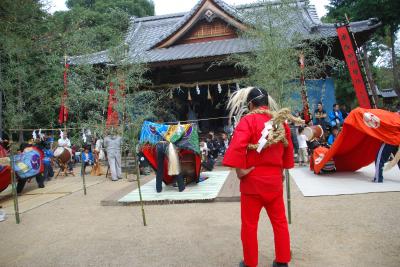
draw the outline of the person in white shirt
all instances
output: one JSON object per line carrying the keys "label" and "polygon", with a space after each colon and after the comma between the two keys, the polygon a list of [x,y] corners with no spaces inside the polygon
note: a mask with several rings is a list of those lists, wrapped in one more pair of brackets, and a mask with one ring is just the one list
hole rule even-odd
{"label": "person in white shirt", "polygon": [[73,170],[72,159],[73,155],[71,147],[71,143],[68,137],[67,133],[64,133],[62,137],[58,139],[58,147],[63,147],[68,150],[71,156],[71,160],[68,163],[68,169],[71,173]]}
{"label": "person in white shirt", "polygon": [[307,144],[307,138],[304,134],[303,132],[304,130],[303,128],[299,128],[299,133],[297,137],[299,146],[299,165],[301,166],[305,165],[308,161]]}
{"label": "person in white shirt", "polygon": [[71,147],[71,143],[66,133],[64,133],[64,136],[62,138],[58,139],[58,146],[61,147],[69,148]]}

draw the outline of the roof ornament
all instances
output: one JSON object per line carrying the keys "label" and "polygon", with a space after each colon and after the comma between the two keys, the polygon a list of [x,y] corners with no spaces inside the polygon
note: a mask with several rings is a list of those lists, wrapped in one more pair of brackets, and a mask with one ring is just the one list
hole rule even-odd
{"label": "roof ornament", "polygon": [[191,97],[190,87],[188,90],[188,101],[192,101],[192,95]]}
{"label": "roof ornament", "polygon": [[215,13],[209,9],[204,13],[204,16],[208,22],[212,22],[212,21],[215,17]]}

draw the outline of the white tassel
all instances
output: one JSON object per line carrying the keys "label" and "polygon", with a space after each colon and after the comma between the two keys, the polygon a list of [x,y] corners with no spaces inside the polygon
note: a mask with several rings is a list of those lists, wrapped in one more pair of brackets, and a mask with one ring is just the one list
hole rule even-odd
{"label": "white tassel", "polygon": [[240,90],[240,88],[239,83],[236,83],[236,89],[239,90]]}
{"label": "white tassel", "polygon": [[40,140],[44,140],[45,135],[43,134],[41,128],[39,131],[39,136]]}
{"label": "white tassel", "polygon": [[170,94],[169,98],[172,99],[173,99],[173,91],[174,90],[170,89]]}
{"label": "white tassel", "polygon": [[222,93],[222,89],[221,84],[218,84],[218,91],[220,95]]}
{"label": "white tassel", "polygon": [[33,140],[36,140],[37,139],[37,135],[35,129],[32,134]]}
{"label": "white tassel", "polygon": [[248,87],[236,91],[232,94],[228,102],[227,108],[229,111],[229,117],[231,118],[234,116],[240,119],[244,113],[248,111],[247,104],[247,99],[250,92],[253,88],[254,87]]}
{"label": "white tassel", "polygon": [[84,142],[85,144],[87,139],[85,133],[85,129],[82,129],[82,136],[83,144]]}
{"label": "white tassel", "polygon": [[197,83],[196,88],[197,95],[200,95],[200,89],[198,84]]}
{"label": "white tassel", "polygon": [[277,111],[279,110],[279,106],[278,105],[273,98],[269,95],[268,96],[268,106],[271,111]]}
{"label": "white tassel", "polygon": [[208,100],[212,100],[212,96],[211,95],[209,85],[208,87],[208,93],[206,94],[208,94],[207,98]]}
{"label": "white tassel", "polygon": [[60,138],[62,139],[64,136],[64,134],[62,130],[60,128]]}
{"label": "white tassel", "polygon": [[168,175],[172,176],[177,175],[180,173],[180,167],[178,154],[173,144],[171,143],[169,143],[168,150]]}

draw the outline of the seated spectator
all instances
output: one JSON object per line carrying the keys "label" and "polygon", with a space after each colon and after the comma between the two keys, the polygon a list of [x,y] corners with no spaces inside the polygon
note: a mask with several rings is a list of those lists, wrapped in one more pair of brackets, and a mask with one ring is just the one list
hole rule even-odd
{"label": "seated spectator", "polygon": [[94,158],[92,153],[89,148],[89,146],[85,146],[84,150],[82,154],[82,161],[84,165],[84,169],[83,171],[85,172],[86,167],[90,165],[91,166],[93,166],[94,162]]}
{"label": "seated spectator", "polygon": [[229,145],[229,141],[228,137],[226,133],[223,133],[222,132],[221,137],[219,141],[219,155],[223,156],[224,155],[226,150],[227,150]]}
{"label": "seated spectator", "polygon": [[219,143],[215,136],[213,132],[209,132],[207,139],[207,146],[209,150],[209,156],[210,156],[214,159],[218,158],[219,150]]}
{"label": "seated spectator", "polygon": [[344,104],[342,105],[341,106],[340,111],[341,111],[343,119],[344,120],[346,119],[349,113],[347,110],[347,106]]}
{"label": "seated spectator", "polygon": [[319,125],[325,130],[326,128],[325,121],[327,117],[326,111],[323,108],[322,102],[321,102],[319,103],[318,104],[316,111],[315,109],[314,115],[315,121],[314,125]]}
{"label": "seated spectator", "polygon": [[332,146],[332,145],[336,139],[337,135],[338,135],[339,131],[337,126],[334,126],[332,129],[332,131],[328,138],[328,142],[327,140],[328,145]]}
{"label": "seated spectator", "polygon": [[339,111],[339,106],[338,104],[334,104],[333,106],[333,110],[329,113],[330,125],[332,127],[340,127],[343,123],[343,116],[340,110]]}

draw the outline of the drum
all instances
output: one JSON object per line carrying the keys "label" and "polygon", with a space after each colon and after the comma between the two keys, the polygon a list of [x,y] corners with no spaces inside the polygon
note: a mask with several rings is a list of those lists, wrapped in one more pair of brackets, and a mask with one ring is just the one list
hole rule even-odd
{"label": "drum", "polygon": [[303,131],[303,132],[307,139],[307,141],[311,141],[315,139],[320,138],[323,136],[324,132],[321,126],[319,125],[314,125],[316,126],[312,126],[306,127]]}
{"label": "drum", "polygon": [[59,162],[64,164],[68,163],[71,159],[71,154],[69,150],[63,147],[58,147],[54,152],[54,156]]}

